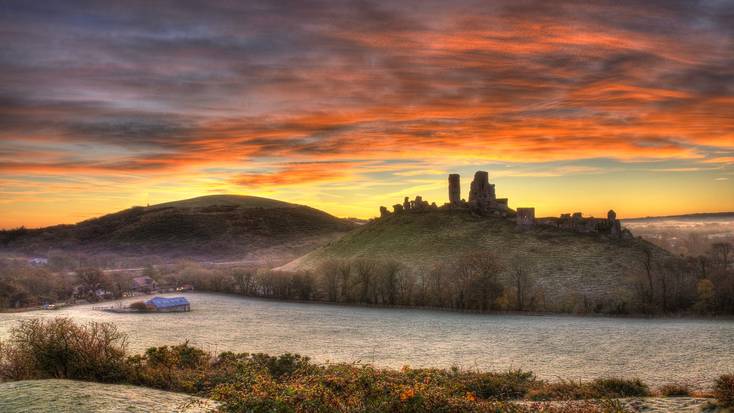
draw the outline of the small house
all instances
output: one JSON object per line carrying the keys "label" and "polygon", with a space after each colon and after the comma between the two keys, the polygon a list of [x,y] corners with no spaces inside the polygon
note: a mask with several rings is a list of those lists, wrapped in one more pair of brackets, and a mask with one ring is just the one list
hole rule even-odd
{"label": "small house", "polygon": [[29,264],[33,266],[44,266],[48,265],[48,259],[46,258],[38,257],[34,257],[29,260]]}
{"label": "small house", "polygon": [[190,311],[190,302],[184,297],[173,297],[169,298],[157,296],[145,302],[147,307],[151,308],[153,311],[162,312],[186,312]]}
{"label": "small house", "polygon": [[149,276],[139,276],[141,277],[136,277],[132,279],[132,284],[131,289],[134,291],[144,293],[149,293],[155,291],[157,291],[159,287],[157,282]]}

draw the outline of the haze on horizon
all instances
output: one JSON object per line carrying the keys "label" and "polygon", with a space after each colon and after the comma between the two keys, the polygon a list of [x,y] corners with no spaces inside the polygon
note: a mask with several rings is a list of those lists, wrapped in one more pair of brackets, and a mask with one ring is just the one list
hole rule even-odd
{"label": "haze on horizon", "polygon": [[339,216],[375,217],[378,207],[418,195],[440,204],[446,201],[446,173],[461,173],[464,198],[475,169],[488,170],[500,197],[510,197],[510,207],[535,206],[540,217],[575,211],[602,217],[612,207],[623,217],[734,210],[734,1],[557,1],[405,1],[401,2],[225,1],[28,2],[0,0],[0,228],[68,223],[130,207],[211,194],[232,193],[262,196],[313,206]]}

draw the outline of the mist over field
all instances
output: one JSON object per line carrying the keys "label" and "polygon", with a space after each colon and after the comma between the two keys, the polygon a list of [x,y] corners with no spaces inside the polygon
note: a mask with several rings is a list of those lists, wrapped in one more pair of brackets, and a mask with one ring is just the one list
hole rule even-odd
{"label": "mist over field", "polygon": [[676,254],[691,256],[703,256],[716,243],[734,243],[734,213],[720,217],[698,218],[694,216],[674,218],[657,218],[623,221],[623,225],[631,230],[636,236],[640,236],[653,243]]}

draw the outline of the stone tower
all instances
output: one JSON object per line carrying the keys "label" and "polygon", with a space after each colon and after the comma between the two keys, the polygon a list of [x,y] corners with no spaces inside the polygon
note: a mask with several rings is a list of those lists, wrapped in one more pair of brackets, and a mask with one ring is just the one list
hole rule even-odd
{"label": "stone tower", "polygon": [[461,198],[460,175],[458,174],[450,174],[448,177],[449,199],[449,203],[453,205],[457,205],[461,203]]}
{"label": "stone tower", "polygon": [[516,222],[517,226],[526,227],[533,226],[535,223],[535,208],[517,208]]}
{"label": "stone tower", "polygon": [[494,185],[489,184],[488,177],[488,172],[484,171],[477,171],[471,184],[469,196],[469,203],[473,206],[481,209],[485,209],[495,202],[495,194]]}

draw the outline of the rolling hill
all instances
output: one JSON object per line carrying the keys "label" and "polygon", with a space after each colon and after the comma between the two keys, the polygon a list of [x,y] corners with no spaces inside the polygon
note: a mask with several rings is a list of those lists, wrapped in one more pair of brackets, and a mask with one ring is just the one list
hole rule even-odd
{"label": "rolling hill", "polygon": [[127,255],[155,255],[201,259],[237,258],[242,259],[281,261],[295,258],[354,228],[355,224],[310,207],[260,197],[228,195],[213,195],[143,207],[135,207],[71,225],[62,225],[38,229],[22,229],[0,232],[0,248],[43,255],[50,249],[78,251],[93,254],[110,252]]}
{"label": "rolling hill", "polygon": [[500,278],[509,286],[510,272],[520,264],[544,293],[545,302],[551,307],[559,308],[565,305],[564,300],[575,299],[586,299],[600,302],[619,299],[632,293],[629,283],[630,277],[643,271],[644,249],[650,250],[658,258],[668,257],[669,253],[641,239],[615,240],[600,234],[587,234],[540,226],[525,230],[517,229],[513,219],[477,216],[467,211],[439,211],[399,214],[379,219],[356,229],[340,239],[318,249],[282,267],[285,271],[303,271],[316,270],[327,261],[334,259],[360,259],[395,260],[417,273],[425,272],[443,264],[449,264],[472,252],[493,253],[503,268]]}

